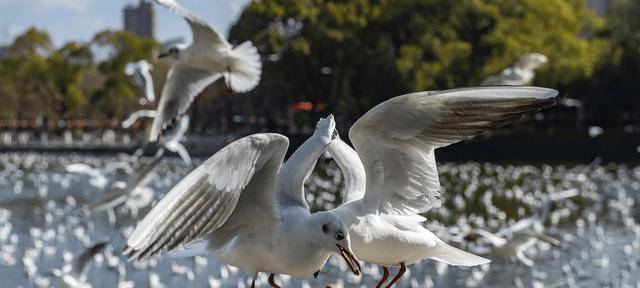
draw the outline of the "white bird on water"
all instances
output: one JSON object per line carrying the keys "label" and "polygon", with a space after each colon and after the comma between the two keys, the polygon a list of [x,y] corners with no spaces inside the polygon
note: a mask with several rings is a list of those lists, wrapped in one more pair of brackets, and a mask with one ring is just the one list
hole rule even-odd
{"label": "white bird on water", "polygon": [[154,142],[158,140],[163,130],[172,125],[177,120],[184,115],[192,102],[204,89],[223,76],[228,86],[235,92],[246,92],[251,90],[260,82],[262,63],[256,47],[249,41],[243,43],[234,48],[226,39],[206,23],[181,6],[174,0],[154,0],[159,4],[182,16],[188,23],[192,32],[193,43],[185,49],[173,48],[159,57],[171,56],[176,59],[168,74],[166,82],[163,88],[149,136],[149,142]]}
{"label": "white bird on water", "polygon": [[[226,146],[189,174],[164,196],[160,201],[138,225],[127,241],[124,253],[130,258],[141,258],[186,245],[201,237],[205,243],[197,253],[210,253],[218,260],[243,269],[255,279],[260,271],[270,273],[269,282],[272,287],[278,287],[273,280],[275,273],[289,274],[295,277],[305,277],[313,274],[321,268],[332,253],[336,253],[344,258],[354,274],[359,275],[360,267],[350,248],[348,229],[337,216],[330,212],[309,213],[302,192],[276,189],[291,181],[297,183],[306,175],[298,173],[300,166],[293,158],[280,170],[288,145],[288,138],[278,134],[255,134],[240,139]],[[331,118],[320,121],[314,134],[325,147],[331,142],[335,124]]]}
{"label": "white bird on water", "polygon": [[381,287],[390,275],[386,266],[400,266],[399,272],[385,287],[391,287],[406,272],[406,265],[428,258],[452,265],[472,266],[488,263],[487,259],[460,250],[445,243],[422,225],[427,220],[419,214],[441,206],[440,186],[435,158],[434,149],[468,139],[521,118],[525,114],[553,105],[553,99],[557,94],[556,90],[534,87],[484,87],[433,92],[414,93],[393,98],[371,109],[352,126],[349,135],[356,151],[338,139],[332,142],[328,149],[345,175],[345,195],[343,205],[330,211],[338,215],[349,228],[354,251],[359,259],[383,266],[384,275],[376,287]]}
{"label": "white bird on water", "polygon": [[539,68],[548,62],[548,58],[544,55],[539,53],[530,53],[520,56],[519,58],[512,66],[502,71],[501,74],[488,77],[482,83],[483,86],[494,85],[527,85],[531,83],[535,77],[535,70]]}
{"label": "white bird on water", "polygon": [[146,101],[151,102],[155,101],[155,94],[154,90],[153,81],[150,72],[153,68],[153,65],[143,59],[137,62],[129,63],[125,66],[125,74],[133,77],[140,89],[142,89],[144,93]]}

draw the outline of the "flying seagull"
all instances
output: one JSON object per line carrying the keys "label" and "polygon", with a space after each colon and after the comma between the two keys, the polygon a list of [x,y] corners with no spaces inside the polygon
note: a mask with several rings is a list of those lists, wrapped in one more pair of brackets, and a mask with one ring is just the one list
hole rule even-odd
{"label": "flying seagull", "polygon": [[192,32],[193,44],[183,49],[175,47],[159,57],[171,56],[176,59],[168,74],[166,82],[163,88],[149,136],[149,142],[154,142],[158,140],[164,130],[184,115],[196,96],[200,94],[205,88],[223,76],[227,85],[235,92],[246,92],[252,90],[259,82],[261,75],[261,61],[256,47],[249,41],[243,43],[234,48],[225,38],[206,23],[181,6],[174,0],[154,0],[159,4],[180,15],[188,22]]}
{"label": "flying seagull", "polygon": [[143,90],[147,102],[151,102],[155,101],[155,94],[154,90],[153,81],[150,72],[153,68],[153,65],[143,59],[137,62],[129,63],[125,66],[125,75],[133,76],[139,88]]}
{"label": "flying seagull", "polygon": [[521,219],[512,225],[502,229],[494,234],[483,229],[475,228],[469,231],[463,238],[468,241],[473,241],[481,238],[489,242],[490,248],[488,255],[495,259],[511,260],[515,259],[527,266],[532,267],[534,264],[533,260],[527,258],[524,252],[531,247],[540,241],[548,243],[555,246],[560,246],[561,242],[557,239],[544,233],[544,227],[543,223],[546,219],[550,211],[552,203],[558,201],[574,197],[578,195],[578,189],[570,189],[564,191],[550,192],[545,199],[542,204],[533,216]]}
{"label": "flying seagull", "polygon": [[[276,188],[276,183],[300,180],[287,176],[295,173],[285,171],[278,174],[288,146],[288,138],[278,134],[255,134],[240,139],[226,146],[193,171],[168,192],[137,226],[132,235],[128,238],[124,253],[130,258],[141,258],[187,245],[198,239],[206,241],[205,250],[218,260],[243,269],[255,279],[260,271],[270,273],[269,282],[272,287],[278,287],[274,281],[275,273],[289,274],[295,277],[306,277],[319,270],[333,252],[342,256],[354,274],[360,275],[360,266],[351,251],[347,226],[332,212],[320,212],[311,214],[307,206],[300,204],[304,202],[301,191],[282,191]],[[331,120],[320,120],[313,137],[320,138],[325,148],[331,141],[335,123]],[[288,169],[307,169],[289,161]]]}
{"label": "flying seagull", "polygon": [[[140,198],[148,199],[153,197],[141,197],[136,193],[152,193],[150,191],[139,189],[147,184],[153,177],[154,171],[161,159],[161,157],[155,157],[151,162],[142,164],[133,175],[131,175],[125,184],[120,186],[116,185],[113,190],[95,199],[88,204],[79,209],[87,214],[97,213],[106,211],[108,212],[125,203],[133,199]],[[132,206],[141,206],[139,205],[129,205]]]}
{"label": "flying seagull", "polygon": [[501,74],[488,77],[482,82],[481,86],[498,85],[526,85],[531,84],[535,76],[535,70],[547,63],[548,59],[545,55],[538,53],[530,53],[520,56],[519,59],[512,66],[502,71]]}
{"label": "flying seagull", "polygon": [[419,214],[441,206],[441,190],[434,153],[434,149],[466,140],[519,119],[525,114],[553,105],[557,90],[533,87],[481,87],[409,94],[393,98],[376,106],[359,119],[351,128],[349,135],[356,151],[338,139],[329,146],[328,151],[334,158],[345,176],[346,187],[344,201],[341,206],[329,211],[336,213],[350,229],[354,251],[359,259],[383,266],[384,275],[376,287],[381,287],[390,275],[386,266],[400,266],[399,273],[384,287],[391,287],[406,272],[406,265],[428,258],[451,265],[471,266],[489,263],[487,259],[468,253],[448,245],[423,226],[426,219]]}
{"label": "flying seagull", "polygon": [[64,287],[77,288],[81,288],[92,287],[87,281],[86,275],[88,267],[94,256],[102,251],[107,245],[109,241],[107,240],[103,240],[96,243],[75,257],[72,263],[66,265],[59,269],[58,268],[51,270],[51,274],[60,280]]}

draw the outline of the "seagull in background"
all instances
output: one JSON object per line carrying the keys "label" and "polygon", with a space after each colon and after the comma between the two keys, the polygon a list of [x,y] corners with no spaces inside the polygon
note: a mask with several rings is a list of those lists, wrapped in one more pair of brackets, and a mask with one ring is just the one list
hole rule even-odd
{"label": "seagull in background", "polygon": [[154,0],[159,4],[178,14],[184,18],[190,26],[192,33],[193,43],[184,49],[176,47],[158,56],[161,58],[170,56],[176,59],[168,74],[166,82],[163,88],[148,139],[151,142],[156,142],[167,128],[175,124],[186,112],[193,100],[207,87],[223,76],[227,84],[234,92],[246,92],[251,90],[260,82],[262,64],[257,48],[249,41],[243,43],[234,48],[225,38],[205,22],[184,8],[176,0]]}
{"label": "seagull in background", "polygon": [[519,58],[512,66],[504,70],[498,75],[490,76],[483,81],[481,85],[483,86],[500,85],[510,85],[514,86],[531,84],[531,83],[535,77],[535,70],[539,68],[548,62],[548,58],[544,55],[539,53],[529,53],[521,56]]}
{"label": "seagull in background", "polygon": [[[255,134],[240,139],[226,146],[193,171],[168,192],[137,226],[127,241],[124,253],[130,258],[142,259],[146,256],[188,245],[198,239],[206,240],[202,254],[212,253],[215,259],[243,269],[254,279],[252,287],[259,272],[270,272],[269,283],[272,287],[280,287],[273,281],[276,273],[288,274],[297,277],[307,277],[320,269],[334,252],[343,257],[354,274],[360,275],[360,266],[351,251],[348,229],[336,215],[330,212],[320,212],[311,214],[301,191],[279,190],[280,183],[289,181],[297,183],[300,179],[295,171],[307,169],[306,163],[288,162],[289,169],[281,166],[288,147],[288,138],[278,134]],[[333,121],[320,120],[315,135],[325,147],[331,142],[335,125]]]}
{"label": "seagull in background", "polygon": [[568,190],[549,193],[538,210],[533,216],[519,220],[516,223],[497,232],[495,234],[485,230],[477,228],[471,229],[463,238],[467,241],[475,241],[481,238],[489,242],[491,246],[489,251],[484,251],[494,259],[517,260],[527,266],[531,267],[534,265],[534,261],[525,256],[525,251],[540,241],[548,243],[554,246],[560,246],[561,242],[557,239],[544,233],[544,222],[549,215],[552,203],[577,196],[579,194],[577,189],[570,189]]}
{"label": "seagull in background", "polygon": [[137,159],[141,156],[155,153],[155,157],[160,157],[164,155],[165,149],[179,155],[187,166],[193,166],[193,163],[187,149],[182,143],[182,141],[189,127],[190,119],[189,115],[185,115],[178,120],[178,124],[173,126],[167,131],[162,139],[158,142],[151,142],[146,146],[137,150],[132,156],[133,159]]}
{"label": "seagull in background", "polygon": [[[82,211],[86,214],[92,214],[107,211],[109,215],[109,220],[112,225],[115,221],[114,209],[119,206],[129,201],[132,201],[148,199],[148,201],[143,201],[139,203],[129,203],[128,207],[133,208],[133,207],[142,208],[150,203],[153,195],[153,190],[140,189],[147,184],[153,178],[154,172],[162,157],[156,157],[149,163],[144,163],[136,170],[137,172],[130,176],[126,183],[116,182],[114,186],[114,190],[99,197],[77,211]],[[152,194],[150,195],[138,195],[138,193]],[[138,211],[132,210],[133,214]]]}
{"label": "seagull in background", "polygon": [[345,199],[342,205],[330,211],[335,213],[349,226],[355,255],[360,259],[383,267],[383,275],[376,287],[382,287],[389,275],[388,266],[400,266],[398,273],[385,287],[391,287],[400,279],[406,270],[406,266],[428,258],[451,265],[472,266],[488,263],[489,260],[450,246],[424,227],[426,220],[420,214],[441,206],[441,189],[434,152],[435,149],[469,139],[522,118],[526,114],[553,105],[557,91],[538,87],[481,87],[409,94],[393,98],[374,107],[357,121],[350,129],[349,138],[355,147],[355,151],[339,139],[334,140],[328,149],[345,176]]}
{"label": "seagull in background", "polygon": [[184,115],[179,121],[177,126],[170,130],[161,141],[161,146],[172,152],[177,153],[181,158],[187,165],[192,166],[193,164],[190,156],[187,150],[181,142],[183,138],[189,127],[190,119],[188,115]]}
{"label": "seagull in background", "polygon": [[87,281],[86,275],[88,267],[94,256],[102,251],[106,247],[109,242],[108,240],[102,240],[93,245],[74,258],[73,262],[66,265],[59,269],[58,268],[51,270],[51,274],[60,280],[64,287],[75,288],[86,288],[92,286]]}
{"label": "seagull in background", "polygon": [[155,101],[155,94],[154,90],[153,81],[150,72],[153,68],[153,65],[143,59],[139,61],[131,63],[126,64],[124,71],[126,75],[133,76],[139,88],[143,90],[145,97],[140,101],[147,102],[145,101],[151,102]]}

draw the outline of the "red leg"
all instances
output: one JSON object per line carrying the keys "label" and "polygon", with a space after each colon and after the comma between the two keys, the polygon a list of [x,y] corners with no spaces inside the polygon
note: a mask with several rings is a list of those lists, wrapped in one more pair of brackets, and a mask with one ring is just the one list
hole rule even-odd
{"label": "red leg", "polygon": [[382,266],[383,270],[383,275],[381,279],[376,286],[376,288],[380,288],[388,278],[389,274],[389,271],[386,266]]}
{"label": "red leg", "polygon": [[281,288],[281,287],[277,285],[274,281],[274,278],[275,274],[273,273],[271,273],[268,279],[268,283],[270,284],[272,288]]}
{"label": "red leg", "polygon": [[389,288],[399,280],[406,271],[406,267],[404,263],[405,262],[402,262],[399,270],[397,274],[385,288]]}

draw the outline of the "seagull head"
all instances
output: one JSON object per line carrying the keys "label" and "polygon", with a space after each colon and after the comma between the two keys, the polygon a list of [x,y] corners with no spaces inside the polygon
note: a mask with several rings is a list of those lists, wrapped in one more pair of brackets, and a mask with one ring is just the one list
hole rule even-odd
{"label": "seagull head", "polygon": [[313,214],[314,234],[318,236],[313,238],[319,242],[320,246],[324,247],[328,250],[341,256],[346,262],[351,271],[357,276],[359,276],[361,272],[361,267],[357,259],[354,255],[351,248],[348,228],[336,214],[329,212],[319,212]]}

